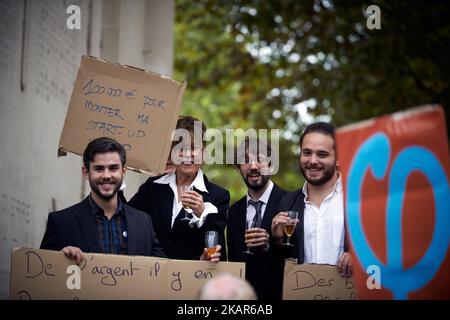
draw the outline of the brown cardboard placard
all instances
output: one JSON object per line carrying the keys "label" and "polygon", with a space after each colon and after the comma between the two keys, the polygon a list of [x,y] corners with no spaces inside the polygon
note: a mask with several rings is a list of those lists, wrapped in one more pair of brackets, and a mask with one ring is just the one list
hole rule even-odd
{"label": "brown cardboard placard", "polygon": [[171,260],[168,266],[169,270],[168,271],[170,285],[168,288],[168,298],[172,300],[186,299],[186,297],[190,297],[190,299],[196,299],[199,291],[201,287],[207,280],[212,278],[216,275],[226,272],[243,279],[245,278],[245,264],[232,262],[220,263],[217,264],[208,262],[206,263],[198,263],[198,261],[178,260]]}
{"label": "brown cardboard placard", "polygon": [[315,264],[299,264],[295,261],[290,260],[286,260],[284,273],[283,296],[283,300],[352,300],[356,299],[356,289],[352,278],[343,277],[336,271],[336,266]]}
{"label": "brown cardboard placard", "polygon": [[89,141],[95,138],[103,136],[114,138],[126,147],[127,153],[127,167],[147,172],[158,173],[163,172],[170,152],[172,132],[175,128],[186,84],[185,82],[180,83],[163,76],[136,68],[107,62],[91,57],[83,56],[73,90],[59,144],[58,154],[69,152],[81,155]]}
{"label": "brown cardboard placard", "polygon": [[174,260],[152,257],[117,255],[95,254],[85,253],[85,259],[78,268],[71,259],[65,257],[62,252],[38,249],[24,248],[12,249],[11,258],[11,276],[10,299],[35,300],[62,299],[143,299],[154,300],[177,299],[196,299],[198,291],[207,280],[222,272],[227,272],[242,278],[245,276],[245,263],[222,262],[215,264],[205,261]]}

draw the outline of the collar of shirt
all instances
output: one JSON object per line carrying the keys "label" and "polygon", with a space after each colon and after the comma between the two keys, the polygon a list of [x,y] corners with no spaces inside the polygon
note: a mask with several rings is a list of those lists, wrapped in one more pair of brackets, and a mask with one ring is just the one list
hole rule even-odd
{"label": "collar of shirt", "polygon": [[[170,187],[174,190],[176,190],[176,174],[175,172],[171,172],[154,181],[154,183],[163,184],[169,184]],[[206,188],[203,176],[203,172],[200,168],[194,180],[190,185],[203,192],[209,192]]]}
{"label": "collar of shirt", "polygon": [[308,263],[329,264],[334,265],[338,260],[344,249],[344,240],[345,236],[343,198],[341,176],[339,176],[332,191],[326,197],[319,207],[307,200],[307,188],[305,183],[303,190],[305,197],[305,206],[303,219],[304,233],[304,263]]}
{"label": "collar of shirt", "polygon": [[259,199],[255,200],[251,199],[251,198],[247,192],[247,208],[249,205],[249,201],[250,199],[254,201],[260,201],[264,203],[262,204],[267,204],[271,193],[274,185],[272,181],[270,179],[268,182],[269,185]]}
{"label": "collar of shirt", "polygon": [[[331,196],[336,193],[341,193],[342,191],[342,182],[340,173],[338,171],[338,178],[334,185],[333,190],[325,199],[329,198]],[[307,181],[306,180],[302,188],[302,191],[305,197],[304,196],[304,201],[305,203],[309,202],[308,199],[307,185]]]}
{"label": "collar of shirt", "polygon": [[[269,184],[267,188],[258,200],[255,201],[260,201],[263,203],[261,207],[261,219],[263,219],[266,207],[271,193],[274,185],[272,181],[270,180],[269,179]],[[247,221],[253,221],[254,218],[256,213],[256,210],[254,206],[249,204],[250,197],[247,193],[247,210],[246,215]],[[254,201],[256,200],[251,199]]]}
{"label": "collar of shirt", "polygon": [[[172,206],[172,213],[171,226],[173,227],[174,222],[182,207],[181,201],[178,200],[178,195],[176,181],[176,172],[171,172],[154,181],[156,183],[169,185],[174,194],[174,198]],[[206,188],[203,176],[203,172],[200,168],[194,180],[190,185],[203,192],[209,192]],[[207,216],[202,214],[203,218],[204,219],[200,219],[193,215],[190,223],[189,224],[192,228],[195,222],[199,228]],[[217,212],[217,207],[213,206],[215,208],[208,208],[208,202],[205,202],[205,211]]]}
{"label": "collar of shirt", "polygon": [[[100,209],[102,210],[102,214],[103,213],[103,209],[95,202],[91,195],[89,195],[89,204],[93,215],[98,214]],[[117,197],[117,206],[115,214],[123,214],[123,206],[121,201],[119,197]]]}

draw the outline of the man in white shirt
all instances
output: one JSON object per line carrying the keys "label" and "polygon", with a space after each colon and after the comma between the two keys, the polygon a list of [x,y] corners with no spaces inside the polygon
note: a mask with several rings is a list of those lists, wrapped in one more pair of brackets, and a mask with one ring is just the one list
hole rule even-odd
{"label": "man in white shirt", "polygon": [[[284,226],[288,221],[288,215],[286,211],[298,211],[299,222],[296,226],[296,230],[291,241],[295,244],[293,251],[288,254],[292,257],[297,258],[299,263],[311,263],[335,265],[342,276],[350,276],[352,272],[352,259],[350,254],[345,251],[345,230],[342,185],[340,174],[337,170],[337,165],[335,145],[334,128],[331,124],[319,122],[308,126],[300,137],[300,168],[306,181],[302,188],[285,196],[280,205],[280,212],[274,218],[272,222],[272,230],[273,242],[276,246],[282,243],[284,234],[283,232]],[[285,256],[286,250],[283,250]]]}

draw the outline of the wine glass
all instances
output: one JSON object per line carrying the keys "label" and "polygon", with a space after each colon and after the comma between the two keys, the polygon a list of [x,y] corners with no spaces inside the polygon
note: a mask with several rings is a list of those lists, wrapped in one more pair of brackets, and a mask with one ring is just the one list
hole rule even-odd
{"label": "wine glass", "polygon": [[207,249],[207,253],[208,259],[216,252],[216,247],[218,243],[218,232],[216,231],[206,231],[205,234],[205,244]]}
{"label": "wine glass", "polygon": [[296,225],[298,221],[298,211],[287,211],[288,215],[288,220],[284,226],[284,232],[287,236],[287,242],[285,243],[282,244],[288,246],[292,246],[294,245],[290,243],[290,239],[296,227]]}
{"label": "wine glass", "polygon": [[[183,204],[184,212],[184,217],[179,220],[184,221],[188,221],[192,220],[189,218],[189,213],[192,213],[192,209],[188,207],[189,206]],[[188,185],[183,185],[181,186],[180,187],[180,198],[183,197],[186,192],[193,189]]]}
{"label": "wine glass", "polygon": [[[246,220],[246,232],[249,229],[253,227],[253,222],[254,222],[251,218],[250,220]],[[254,253],[250,251],[250,249],[247,245],[247,250],[242,252],[244,254],[250,255],[254,255]]]}

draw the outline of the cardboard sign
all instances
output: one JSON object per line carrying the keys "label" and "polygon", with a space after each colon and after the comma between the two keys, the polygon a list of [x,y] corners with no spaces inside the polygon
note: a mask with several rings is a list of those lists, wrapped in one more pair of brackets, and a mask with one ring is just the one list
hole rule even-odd
{"label": "cardboard sign", "polygon": [[341,171],[344,184],[347,232],[351,241],[355,269],[354,274],[359,299],[450,299],[450,255],[449,251],[450,233],[450,190],[449,186],[450,162],[444,112],[441,106],[426,106],[397,113],[341,128],[337,131],[336,140]]}
{"label": "cardboard sign", "polygon": [[245,278],[245,263],[223,262],[216,264],[205,261],[174,260],[151,257],[97,254],[85,254],[85,259],[79,267],[70,259],[65,257],[62,252],[27,248],[19,248],[12,251],[11,266],[11,279],[10,298],[24,300],[57,299],[158,299],[196,299],[199,289],[209,279],[223,272],[227,272],[241,278]]}
{"label": "cardboard sign", "polygon": [[245,263],[221,262],[217,264],[200,262],[189,260],[170,260],[168,267],[168,273],[170,286],[168,289],[168,299],[174,300],[183,299],[196,299],[199,291],[202,286],[206,281],[223,272],[227,272],[243,279],[245,278]]}
{"label": "cardboard sign", "polygon": [[295,261],[290,260],[286,260],[284,273],[283,296],[283,300],[352,300],[356,299],[356,289],[352,278],[342,277],[337,271],[335,266],[315,264],[299,264]]}
{"label": "cardboard sign", "polygon": [[83,55],[72,94],[59,144],[59,154],[63,154],[67,151],[81,156],[89,141],[102,136],[110,137],[123,144],[127,152],[127,166],[141,171],[157,173],[163,172],[170,152],[172,131],[175,129],[183,94],[186,86],[186,82],[180,83],[163,76],[132,67],[110,63]]}

